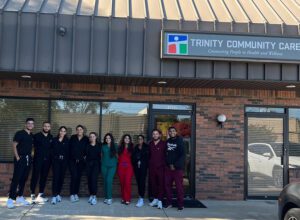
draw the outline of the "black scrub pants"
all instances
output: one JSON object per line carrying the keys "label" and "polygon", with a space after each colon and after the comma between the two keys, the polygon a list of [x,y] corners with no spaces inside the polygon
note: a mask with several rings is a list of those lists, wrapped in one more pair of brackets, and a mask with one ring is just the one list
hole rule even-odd
{"label": "black scrub pants", "polygon": [[33,163],[33,167],[31,180],[30,189],[32,194],[35,194],[35,191],[38,180],[39,180],[39,193],[44,193],[45,188],[49,171],[51,164],[51,162],[49,158],[34,158]]}
{"label": "black scrub pants", "polygon": [[70,195],[74,195],[79,193],[80,181],[81,181],[82,171],[84,170],[85,164],[83,160],[75,161],[77,160],[70,160],[69,165],[71,177],[70,186]]}
{"label": "black scrub pants", "polygon": [[145,194],[146,180],[147,172],[147,168],[141,167],[142,168],[134,167],[134,171],[137,184],[138,188],[138,193],[141,198],[144,198]]}
{"label": "black scrub pants", "polygon": [[52,190],[52,194],[54,197],[61,194],[62,187],[64,182],[66,167],[67,169],[68,163],[66,159],[53,158],[52,169],[53,173]]}
{"label": "black scrub pants", "polygon": [[101,169],[100,168],[100,161],[94,160],[90,161],[87,161],[87,171],[88,183],[88,187],[90,195],[97,195],[97,186],[99,173]]}
{"label": "black scrub pants", "polygon": [[[24,188],[26,182],[30,171],[31,163],[31,156],[29,155],[21,155],[19,160],[18,162],[15,158],[14,161],[14,166],[13,177],[11,182],[9,194],[9,198],[15,200],[17,196],[23,196]],[[18,187],[18,191],[17,193],[17,189]]]}

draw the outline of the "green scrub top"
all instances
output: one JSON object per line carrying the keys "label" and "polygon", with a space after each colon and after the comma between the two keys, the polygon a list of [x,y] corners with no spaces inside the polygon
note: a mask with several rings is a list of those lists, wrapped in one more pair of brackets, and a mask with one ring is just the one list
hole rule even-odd
{"label": "green scrub top", "polygon": [[[110,149],[107,144],[103,144],[105,145],[102,145],[102,165],[105,166],[111,167],[113,166],[117,166],[117,157],[110,157]],[[115,146],[117,150],[117,146],[115,144]]]}

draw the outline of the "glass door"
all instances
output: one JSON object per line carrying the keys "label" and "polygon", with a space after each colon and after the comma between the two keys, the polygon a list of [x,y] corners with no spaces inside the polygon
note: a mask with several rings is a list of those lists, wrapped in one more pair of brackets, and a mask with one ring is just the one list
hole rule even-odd
{"label": "glass door", "polygon": [[152,128],[150,131],[154,128],[160,129],[162,132],[162,139],[167,141],[168,135],[168,128],[173,125],[177,129],[178,135],[182,136],[184,141],[185,153],[186,154],[185,159],[184,182],[185,197],[194,197],[194,174],[193,176],[194,158],[193,149],[193,119],[191,111],[177,111],[167,110],[169,111],[164,110],[158,111],[160,110],[156,110],[151,113]]}
{"label": "glass door", "polygon": [[284,185],[284,139],[284,117],[269,117],[249,116],[247,119],[247,158],[248,180],[247,182],[248,186],[248,197],[261,197],[265,198],[272,197],[278,197]]}

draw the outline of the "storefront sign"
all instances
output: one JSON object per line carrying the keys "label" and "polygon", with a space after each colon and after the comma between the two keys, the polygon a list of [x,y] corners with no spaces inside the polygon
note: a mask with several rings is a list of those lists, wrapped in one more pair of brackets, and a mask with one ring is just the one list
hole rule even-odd
{"label": "storefront sign", "polygon": [[190,59],[231,60],[263,61],[266,62],[283,62],[300,63],[300,37],[287,37],[265,36],[233,34],[209,33],[192,33],[180,32],[162,31],[162,44],[161,57],[164,58]]}

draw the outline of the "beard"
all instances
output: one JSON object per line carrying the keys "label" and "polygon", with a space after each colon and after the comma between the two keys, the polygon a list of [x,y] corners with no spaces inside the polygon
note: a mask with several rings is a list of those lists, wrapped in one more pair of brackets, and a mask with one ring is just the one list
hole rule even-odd
{"label": "beard", "polygon": [[50,130],[46,131],[43,129],[43,132],[47,134],[50,133]]}

